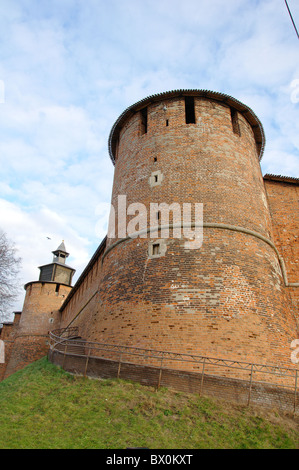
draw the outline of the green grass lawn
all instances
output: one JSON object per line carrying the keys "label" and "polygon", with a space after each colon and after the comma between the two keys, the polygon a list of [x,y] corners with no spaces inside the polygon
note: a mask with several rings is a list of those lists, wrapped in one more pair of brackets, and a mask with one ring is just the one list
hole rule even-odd
{"label": "green grass lawn", "polygon": [[171,391],[164,388],[156,391],[152,388],[121,380],[92,380],[87,378],[72,376],[43,358],[6,379],[0,383],[0,449],[125,449],[129,447],[145,447],[152,449],[299,449],[298,419],[275,412],[265,411],[255,408],[247,408],[193,395]]}

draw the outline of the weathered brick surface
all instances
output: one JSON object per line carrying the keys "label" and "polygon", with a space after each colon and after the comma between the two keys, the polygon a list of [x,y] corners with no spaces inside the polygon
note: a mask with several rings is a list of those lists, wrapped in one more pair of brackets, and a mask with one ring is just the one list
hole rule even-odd
{"label": "weathered brick surface", "polygon": [[101,302],[99,295],[99,290],[102,268],[102,260],[103,250],[106,248],[104,243],[103,249],[99,254],[91,268],[87,270],[81,282],[75,285],[71,293],[62,307],[60,328],[64,328],[68,326],[74,326],[85,322],[84,318],[88,319],[90,315],[95,318],[99,309]]}
{"label": "weathered brick surface", "polygon": [[[140,117],[137,112],[128,122],[121,131],[116,165],[112,198],[112,204],[117,208],[117,196],[126,194],[128,204],[142,202],[148,209],[150,203],[204,203],[204,221],[230,224],[252,229],[266,236],[271,236],[271,225],[262,177],[251,127],[244,118],[240,116],[241,137],[233,133],[229,108],[225,106],[199,98],[196,102],[196,110],[199,123],[186,125],[184,121],[184,102],[182,98],[165,103],[163,102],[149,106],[148,117],[148,134],[140,135]],[[152,172],[160,169],[164,176],[162,184],[153,188],[148,183],[148,179]],[[167,103],[167,115],[169,119],[169,126],[165,127],[165,117],[163,108]]]}
{"label": "weathered brick surface", "polygon": [[11,352],[13,347],[14,339],[17,333],[21,314],[20,312],[16,312],[14,316],[14,322],[4,323],[2,329],[0,329],[0,338],[4,343],[4,358],[5,362],[0,364],[0,381],[3,380],[7,365],[11,356]]}
{"label": "weathered brick surface", "polygon": [[[275,244],[284,261],[286,267],[287,275],[289,283],[299,283],[299,274],[298,270],[299,256],[299,232],[298,228],[299,224],[299,181],[283,181],[281,177],[276,179],[269,177],[265,177],[265,184],[266,192],[273,224],[274,238]],[[288,290],[298,315],[299,311],[299,287],[290,287]]]}
{"label": "weathered brick surface", "polygon": [[[203,245],[197,249],[185,249],[185,238],[177,238],[172,231],[163,241],[162,256],[151,256],[150,237],[119,240],[118,235],[103,241],[74,288],[49,282],[31,282],[26,285],[26,294],[22,315],[16,315],[14,325],[4,324],[0,338],[5,341],[6,363],[0,366],[0,380],[48,353],[48,331],[76,325],[83,340],[205,356],[292,368],[298,367],[291,362],[291,342],[299,337],[298,322],[299,288],[293,285],[287,287],[285,281],[298,284],[298,182],[262,177],[258,156],[261,143],[257,133],[258,124],[243,110],[237,113],[241,136],[233,130],[231,110],[227,103],[195,95],[196,124],[186,124],[184,97],[179,93],[169,99],[147,101],[147,133],[143,132],[140,105],[121,120],[121,127],[113,142],[115,158],[115,174],[111,199],[116,212],[116,231],[118,227],[118,196],[126,196],[127,207],[133,203],[142,203],[146,209],[146,228],[153,224],[149,217],[151,203],[168,204],[203,203]],[[115,353],[104,352],[101,359],[68,356],[50,351],[49,358],[73,372],[86,373],[91,376],[112,377],[118,376],[152,385],[163,385],[186,391],[197,391],[246,403],[248,399],[249,371],[236,369],[234,376],[227,366],[221,369],[223,378],[214,377],[220,372],[208,365],[203,383],[201,375],[201,365],[165,361],[162,375],[153,358],[126,357],[131,364],[119,364]],[[294,394],[254,383],[251,390],[251,401],[265,405],[278,405],[289,410],[294,406]],[[266,379],[287,386],[290,379],[272,375]],[[143,227],[134,224],[134,213],[127,217],[125,226],[138,230]],[[80,343],[75,352],[82,355],[87,353],[87,343]],[[286,267],[286,278],[282,269],[281,259]],[[256,374],[261,382],[265,381],[264,376]],[[169,222],[177,222],[174,215]]]}
{"label": "weathered brick surface", "polygon": [[[192,251],[187,252],[178,240],[169,241],[169,245],[164,259],[147,260],[147,240],[132,240],[113,249],[104,261],[110,260],[109,269],[99,286],[99,292],[78,318],[81,336],[95,341],[117,343],[170,351],[183,352],[273,364],[290,363],[290,345],[295,333],[292,313],[288,307],[288,299],[283,287],[278,265],[274,258],[272,249],[260,241],[242,234],[226,233],[226,242],[231,248],[225,249],[222,231],[208,228],[208,240],[203,244],[199,257]],[[238,264],[231,257],[239,249]],[[268,282],[271,286],[264,296],[265,286]],[[265,263],[255,263],[255,259],[264,259]]]}
{"label": "weathered brick surface", "polygon": [[[61,327],[79,325],[80,335],[87,340],[233,359],[259,363],[293,367],[290,358],[290,342],[299,336],[294,302],[290,300],[289,290],[285,286],[277,255],[271,243],[277,243],[276,222],[269,210],[269,191],[265,191],[253,129],[243,115],[238,114],[241,136],[233,133],[230,108],[223,104],[201,97],[195,98],[196,124],[185,124],[184,98],[179,96],[169,100],[148,104],[148,129],[146,134],[141,134],[141,118],[139,112],[129,113],[121,129],[116,150],[115,174],[112,195],[112,204],[117,208],[118,195],[127,195],[127,205],[138,202],[144,204],[149,212],[150,203],[203,203],[204,223],[224,224],[255,232],[258,236],[213,226],[204,228],[202,248],[195,250],[185,250],[184,239],[167,238],[165,255],[152,260],[149,256],[149,238],[129,239],[112,247],[118,238],[108,239],[106,248],[113,247],[102,259],[101,254],[62,311]],[[159,171],[163,177],[160,184],[152,184],[151,175]],[[293,271],[296,278],[296,267],[286,266]]]}
{"label": "weathered brick surface", "polygon": [[26,284],[26,294],[22,313],[18,324],[14,326],[12,333],[5,339],[5,351],[7,351],[5,365],[2,372],[2,378],[6,378],[13,373],[36,360],[46,355],[48,350],[48,335],[49,331],[59,327],[60,323],[60,314],[59,309],[65,299],[71,290],[71,286],[59,285],[58,291],[56,291],[58,285],[55,283],[37,281]]}
{"label": "weathered brick surface", "polygon": [[10,356],[4,375],[4,379],[6,378],[15,372],[21,369],[35,361],[47,355],[48,349],[48,335],[22,335],[15,338],[12,348]]}

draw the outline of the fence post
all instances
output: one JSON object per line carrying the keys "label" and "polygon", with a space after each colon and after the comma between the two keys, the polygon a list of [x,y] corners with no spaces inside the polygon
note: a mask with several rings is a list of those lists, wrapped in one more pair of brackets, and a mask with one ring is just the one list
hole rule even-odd
{"label": "fence post", "polygon": [[253,364],[251,364],[250,382],[249,386],[249,390],[248,401],[247,405],[248,407],[250,403],[251,393],[252,384],[253,368]]}
{"label": "fence post", "polygon": [[118,368],[117,376],[118,380],[120,375],[121,365],[122,353],[120,353]]}
{"label": "fence post", "polygon": [[86,374],[89,360],[90,354],[90,348],[89,346],[88,354],[86,360],[85,368],[84,373],[84,377],[86,377]]}
{"label": "fence post", "polygon": [[62,369],[64,369],[65,360],[67,349],[67,345],[68,347],[67,343],[65,343],[64,354],[63,360]]}
{"label": "fence post", "polygon": [[296,400],[297,388],[297,384],[298,370],[296,370],[295,379],[295,384],[294,399],[294,415],[296,412]]}
{"label": "fence post", "polygon": [[202,371],[201,382],[200,391],[199,396],[201,396],[203,387],[204,375],[205,368],[205,364],[206,358],[204,358]]}
{"label": "fence post", "polygon": [[160,368],[158,381],[157,390],[160,388],[161,381],[162,375],[162,367],[164,355],[164,351],[162,354],[160,365]]}

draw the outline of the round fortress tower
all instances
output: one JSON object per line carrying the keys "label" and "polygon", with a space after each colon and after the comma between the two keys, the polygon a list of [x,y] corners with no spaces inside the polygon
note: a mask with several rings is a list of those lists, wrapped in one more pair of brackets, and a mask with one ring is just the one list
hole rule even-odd
{"label": "round fortress tower", "polygon": [[[200,90],[177,90],[148,97],[125,110],[113,126],[109,139],[109,152],[115,167],[112,202],[115,213],[115,233],[109,234],[103,259],[97,310],[81,328],[81,336],[91,340],[161,350],[279,365],[290,365],[290,344],[296,334],[296,325],[284,282],[282,266],[273,242],[270,215],[259,162],[264,149],[264,132],[260,122],[251,109],[233,98],[223,94]],[[190,206],[192,216],[191,235],[185,237],[183,231],[183,207]],[[192,233],[200,237],[200,212],[195,212],[195,206],[202,207],[202,241],[197,248],[192,243]],[[156,206],[163,203],[177,210],[169,210],[169,223],[165,222],[163,210]],[[149,232],[151,226],[169,227],[169,234]],[[139,238],[131,234],[143,228]]]}
{"label": "round fortress tower", "polygon": [[56,250],[52,252],[54,256],[52,262],[39,267],[40,271],[39,280],[26,283],[24,287],[26,293],[19,323],[16,332],[12,352],[8,361],[5,373],[5,378],[34,361],[46,355],[48,351],[48,339],[49,331],[58,327],[60,323],[60,314],[59,309],[72,288],[71,284],[73,275],[75,270],[64,263],[68,255],[63,241]]}

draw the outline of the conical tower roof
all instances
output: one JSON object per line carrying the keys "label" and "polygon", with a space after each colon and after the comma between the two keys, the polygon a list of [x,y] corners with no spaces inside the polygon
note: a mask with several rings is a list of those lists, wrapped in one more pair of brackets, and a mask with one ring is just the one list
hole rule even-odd
{"label": "conical tower roof", "polygon": [[62,240],[61,244],[59,246],[56,251],[62,251],[66,252],[65,243],[64,245],[64,240]]}
{"label": "conical tower roof", "polygon": [[66,250],[65,243],[64,245],[64,241],[63,239],[60,245],[59,245],[57,249],[52,252],[55,256],[56,255],[59,253],[63,253],[67,256],[64,257],[68,257],[69,255],[69,254]]}

